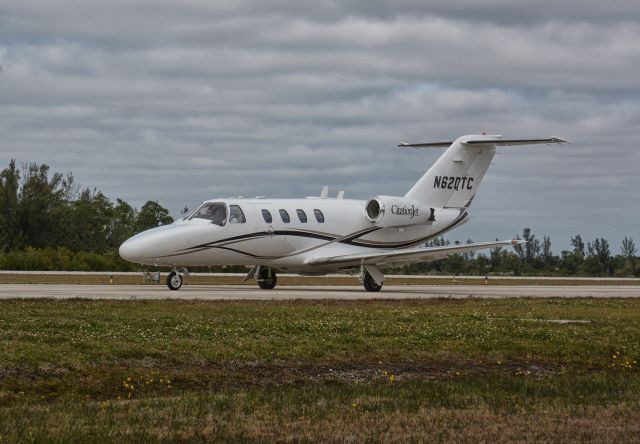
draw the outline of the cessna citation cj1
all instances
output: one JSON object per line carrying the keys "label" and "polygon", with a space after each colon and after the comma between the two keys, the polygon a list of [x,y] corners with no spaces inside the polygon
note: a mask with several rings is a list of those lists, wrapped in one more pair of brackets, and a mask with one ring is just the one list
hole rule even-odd
{"label": "cessna citation cj1", "polygon": [[172,224],[151,229],[134,236],[121,245],[119,252],[123,259],[142,264],[172,268],[167,278],[167,286],[173,290],[180,289],[187,266],[218,265],[246,265],[252,267],[243,281],[254,277],[261,289],[273,289],[277,282],[275,269],[305,275],[320,275],[338,270],[359,268],[361,281],[367,291],[380,291],[384,278],[381,268],[415,262],[436,260],[451,254],[516,244],[513,240],[425,248],[425,242],[467,222],[469,207],[498,146],[564,143],[560,138],[506,140],[500,136],[481,134],[461,137],[452,142],[404,144],[398,146],[420,148],[449,147],[443,154],[404,196],[376,196],[367,201],[342,199],[342,192],[335,198],[327,198],[327,186],[321,196],[301,199],[215,199],[204,202]]}

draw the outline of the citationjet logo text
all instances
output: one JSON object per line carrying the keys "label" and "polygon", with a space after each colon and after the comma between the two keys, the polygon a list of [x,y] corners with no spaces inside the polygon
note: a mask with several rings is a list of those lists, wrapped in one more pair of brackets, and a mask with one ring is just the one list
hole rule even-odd
{"label": "citationjet logo text", "polygon": [[446,189],[457,190],[455,191],[464,190],[471,190],[473,186],[474,177],[444,176],[435,176],[434,184],[434,188]]}
{"label": "citationjet logo text", "polygon": [[409,218],[412,219],[417,216],[418,216],[419,211],[416,207],[412,205],[411,207],[406,206],[392,205],[391,208],[391,213],[395,215],[410,216]]}

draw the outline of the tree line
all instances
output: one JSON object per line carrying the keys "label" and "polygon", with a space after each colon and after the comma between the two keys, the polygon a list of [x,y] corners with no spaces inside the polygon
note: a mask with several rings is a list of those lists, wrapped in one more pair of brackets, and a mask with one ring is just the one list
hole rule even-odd
{"label": "tree line", "polygon": [[[31,163],[18,168],[14,160],[0,173],[0,269],[13,270],[54,270],[129,271],[140,270],[144,267],[121,260],[118,254],[118,246],[132,235],[150,228],[174,222],[168,210],[155,201],[148,201],[138,210],[122,199],[113,202],[99,190],[79,187],[71,174],[51,173],[48,165]],[[392,271],[398,273],[420,274],[429,273],[481,275],[494,274],[576,276],[640,276],[640,265],[634,240],[625,236],[618,254],[612,251],[606,238],[598,238],[585,242],[579,234],[570,238],[571,249],[553,255],[550,236],[538,237],[527,227],[518,238],[528,241],[513,248],[496,248],[487,253],[468,253],[456,254],[435,262],[411,264]],[[202,270],[225,271],[241,271],[244,267],[207,267]],[[449,245],[450,241],[441,237],[428,242],[427,246]]]}
{"label": "tree line", "polygon": [[19,169],[13,159],[0,174],[0,269],[52,270],[126,271],[140,268],[120,259],[117,253],[118,246],[131,236],[146,229],[173,222],[168,210],[155,201],[147,201],[139,211],[120,198],[113,202],[97,189],[83,188],[76,184],[72,174],[49,173],[49,166],[30,163]]}
{"label": "tree line", "polygon": [[[521,234],[514,237],[527,241],[514,247],[490,249],[488,254],[471,252],[452,255],[444,259],[428,263],[419,263],[406,266],[394,271],[415,274],[485,275],[494,274],[502,275],[563,276],[631,277],[640,277],[640,262],[634,240],[626,235],[623,240],[618,254],[613,253],[608,242],[604,237],[585,242],[580,234],[570,237],[571,250],[564,250],[558,255],[553,255],[550,236],[543,236],[541,241],[529,228],[525,228]],[[428,246],[446,246],[451,242],[441,237],[427,243]],[[466,243],[472,243],[471,238]]]}

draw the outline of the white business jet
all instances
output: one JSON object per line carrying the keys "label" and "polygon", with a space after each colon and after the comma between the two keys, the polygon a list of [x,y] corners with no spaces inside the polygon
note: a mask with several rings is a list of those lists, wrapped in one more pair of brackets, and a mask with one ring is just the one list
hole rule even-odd
{"label": "white business jet", "polygon": [[208,200],[169,225],[157,227],[133,236],[121,245],[119,252],[123,259],[141,264],[172,268],[166,283],[171,290],[180,289],[188,266],[219,265],[246,265],[252,267],[244,280],[254,278],[261,289],[273,289],[277,283],[276,270],[304,275],[320,275],[344,269],[360,269],[360,278],[366,290],[376,292],[382,288],[384,276],[380,269],[415,262],[438,260],[451,254],[517,244],[514,240],[431,247],[424,247],[426,242],[466,222],[468,217],[468,209],[498,146],[564,143],[560,138],[506,140],[499,135],[482,135],[462,136],[453,142],[402,144],[401,147],[426,148],[449,147],[444,153],[404,196],[376,196],[367,201],[344,199],[341,191],[336,198],[328,198],[326,186],[321,196],[296,199],[237,198]]}

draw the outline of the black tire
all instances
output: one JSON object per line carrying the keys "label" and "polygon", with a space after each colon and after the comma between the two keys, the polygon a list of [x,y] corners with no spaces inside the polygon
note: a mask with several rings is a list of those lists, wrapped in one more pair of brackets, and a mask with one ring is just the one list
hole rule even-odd
{"label": "black tire", "polygon": [[183,284],[183,280],[181,275],[175,271],[172,271],[167,277],[167,278],[166,282],[169,289],[174,290],[179,290]]}
{"label": "black tire", "polygon": [[261,289],[271,290],[275,287],[277,282],[277,278],[276,274],[272,269],[271,271],[267,268],[261,268],[258,280],[258,284]]}
{"label": "black tire", "polygon": [[382,289],[382,284],[377,284],[374,280],[369,273],[365,273],[364,282],[363,282],[365,290],[368,292],[378,292]]}

